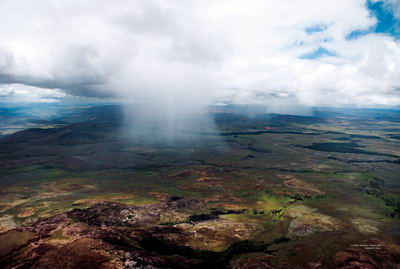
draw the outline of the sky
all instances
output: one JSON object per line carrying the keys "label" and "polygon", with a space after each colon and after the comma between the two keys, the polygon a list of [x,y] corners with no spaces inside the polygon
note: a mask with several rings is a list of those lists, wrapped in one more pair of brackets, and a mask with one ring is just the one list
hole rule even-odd
{"label": "sky", "polygon": [[0,102],[55,102],[70,98],[93,98],[97,100],[121,100],[125,102],[150,102],[168,107],[184,105],[215,103],[261,104],[274,107],[295,105],[304,106],[400,106],[400,0],[251,0],[188,1],[182,0],[121,0],[117,1],[105,0],[1,0],[0,5]]}

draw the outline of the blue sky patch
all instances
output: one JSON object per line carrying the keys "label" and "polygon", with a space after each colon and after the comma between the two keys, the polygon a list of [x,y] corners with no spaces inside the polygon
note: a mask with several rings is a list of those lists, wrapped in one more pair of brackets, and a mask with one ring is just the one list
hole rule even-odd
{"label": "blue sky patch", "polygon": [[346,39],[350,40],[372,33],[378,33],[387,34],[392,36],[399,40],[400,36],[400,21],[397,19],[395,17],[392,10],[385,5],[383,1],[373,2],[368,0],[366,4],[371,16],[376,17],[377,21],[376,25],[366,30],[356,30],[347,35]]}
{"label": "blue sky patch", "polygon": [[318,49],[311,52],[305,54],[299,57],[301,59],[309,59],[313,60],[321,57],[328,56],[337,56],[337,55],[334,51],[330,51],[322,47],[319,47]]}
{"label": "blue sky patch", "polygon": [[306,28],[305,31],[307,34],[311,34],[313,33],[325,31],[327,28],[327,26],[322,24],[319,24],[309,27]]}

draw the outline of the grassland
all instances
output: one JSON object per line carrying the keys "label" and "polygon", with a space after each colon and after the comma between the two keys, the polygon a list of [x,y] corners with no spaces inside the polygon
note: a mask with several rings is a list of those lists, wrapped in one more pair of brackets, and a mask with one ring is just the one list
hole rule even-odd
{"label": "grassland", "polygon": [[[187,245],[194,249],[218,252],[226,251],[231,244],[245,240],[261,243],[283,241],[275,245],[276,257],[257,252],[230,256],[231,264],[240,264],[249,260],[266,260],[274,266],[299,263],[300,268],[307,268],[312,260],[332,266],[336,253],[360,242],[377,241],[399,260],[400,250],[393,247],[400,239],[398,232],[400,216],[400,148],[396,130],[400,130],[400,123],[371,118],[367,125],[351,115],[339,118],[326,118],[304,123],[290,119],[270,117],[244,120],[240,117],[229,121],[217,120],[221,134],[202,132],[189,132],[181,135],[186,138],[172,143],[164,143],[155,137],[153,142],[131,139],[108,123],[91,123],[89,141],[81,140],[77,134],[69,136],[68,143],[64,143],[67,134],[82,126],[73,125],[61,128],[47,135],[24,140],[21,134],[0,144],[0,232],[20,226],[29,225],[41,219],[74,209],[84,209],[103,201],[114,202],[135,206],[147,206],[183,197],[202,201],[203,207],[192,210],[187,217],[160,218],[158,225],[178,228],[187,231],[214,231],[201,235],[199,242],[187,237]],[[65,240],[63,234],[58,230],[51,239]],[[238,230],[237,235],[228,231],[230,226]],[[220,238],[220,242],[211,241],[213,235]],[[299,244],[305,248],[299,251]]]}

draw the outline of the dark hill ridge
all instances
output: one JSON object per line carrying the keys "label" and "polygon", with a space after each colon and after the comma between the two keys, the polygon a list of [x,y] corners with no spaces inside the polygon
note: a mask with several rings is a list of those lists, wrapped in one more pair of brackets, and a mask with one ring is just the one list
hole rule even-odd
{"label": "dark hill ridge", "polygon": [[269,114],[271,118],[272,121],[278,122],[284,124],[290,123],[307,124],[321,124],[326,122],[326,119],[320,117],[309,115],[310,116],[293,115],[273,114]]}
{"label": "dark hill ridge", "polygon": [[34,129],[29,129],[20,131],[10,135],[8,135],[0,139],[0,144],[8,144],[21,143],[28,142],[34,140],[39,140],[44,138],[42,137],[46,137],[57,134],[59,131],[59,129],[55,129],[51,128],[47,129],[39,128],[32,128]]}
{"label": "dark hill ridge", "polygon": [[[63,127],[46,129],[36,128],[20,131],[0,138],[0,144],[34,143],[51,144],[66,144],[71,145],[96,143],[104,141],[109,133],[117,131],[124,123],[124,111],[122,106],[118,105],[106,105],[86,108],[81,108],[59,118],[51,119],[49,123],[53,122],[70,124]],[[246,134],[255,135],[267,133],[286,133],[301,134],[302,132],[292,130],[291,128],[287,129],[293,123],[305,124],[320,123],[324,123],[326,120],[320,117],[272,114],[257,114],[257,116],[248,116],[235,113],[217,112],[212,112],[212,117],[218,126],[223,126],[232,127],[239,130],[235,132],[222,131],[221,134],[215,133],[211,133],[208,135],[221,135],[225,136],[241,134]],[[285,127],[283,130],[259,130],[253,131],[261,124],[264,126]],[[242,131],[243,126],[249,127],[253,130]],[[211,112],[215,109],[211,107]],[[237,109],[234,105],[233,108]]]}
{"label": "dark hill ridge", "polygon": [[58,138],[59,143],[63,145],[70,145],[85,144],[96,143],[101,142],[104,137],[105,139],[105,136],[101,134],[92,133],[88,132],[76,132],[73,131],[65,133]]}
{"label": "dark hill ridge", "polygon": [[[342,153],[348,153],[359,154],[370,155],[383,156],[396,158],[400,157],[395,155],[369,151],[360,149],[360,148],[364,147],[355,142],[330,142],[326,143],[313,143],[312,145],[308,146],[299,146],[301,147],[319,151],[331,152]],[[356,136],[359,137],[361,136]],[[368,138],[370,137],[365,137]]]}
{"label": "dark hill ridge", "polygon": [[46,129],[38,128],[23,130],[4,137],[0,139],[0,144],[36,143],[49,144],[66,144],[70,145],[79,144],[97,143],[107,138],[107,133],[112,132],[118,129],[119,123],[114,124],[107,122],[90,121],[90,122],[77,123],[59,128],[50,128]]}

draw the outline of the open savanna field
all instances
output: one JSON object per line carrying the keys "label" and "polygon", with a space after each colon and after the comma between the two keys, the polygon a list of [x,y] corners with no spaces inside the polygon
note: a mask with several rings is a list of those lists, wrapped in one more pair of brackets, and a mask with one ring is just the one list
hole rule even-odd
{"label": "open savanna field", "polygon": [[[369,268],[394,268],[400,261],[400,112],[388,110],[350,110],[343,113],[333,110],[317,110],[314,116],[296,116],[265,114],[251,117],[235,112],[234,108],[212,111],[216,128],[202,128],[183,131],[173,139],[164,139],[160,130],[155,129],[147,136],[129,136],[129,128],[119,116],[117,108],[109,106],[109,113],[90,118],[82,116],[83,121],[65,122],[52,128],[24,130],[4,137],[0,140],[0,262],[3,268],[57,268],[60,259],[64,259],[69,268],[88,259],[94,262],[97,268],[133,268],[147,265],[156,268],[336,268],[353,262]],[[87,114],[96,114],[96,109],[88,109]]]}

